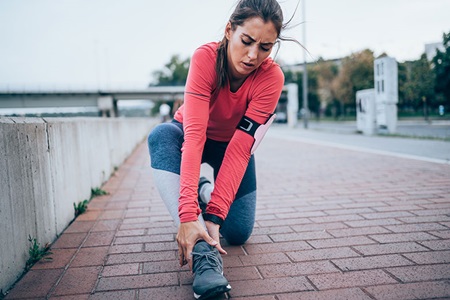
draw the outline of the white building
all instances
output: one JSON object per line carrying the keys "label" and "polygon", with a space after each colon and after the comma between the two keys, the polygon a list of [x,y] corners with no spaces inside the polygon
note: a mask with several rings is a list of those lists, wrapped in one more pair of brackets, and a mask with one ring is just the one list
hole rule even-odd
{"label": "white building", "polygon": [[398,92],[398,65],[396,59],[386,56],[374,60],[374,84],[376,108],[376,122],[378,127],[388,129],[389,133],[395,133],[397,124],[397,114]]}

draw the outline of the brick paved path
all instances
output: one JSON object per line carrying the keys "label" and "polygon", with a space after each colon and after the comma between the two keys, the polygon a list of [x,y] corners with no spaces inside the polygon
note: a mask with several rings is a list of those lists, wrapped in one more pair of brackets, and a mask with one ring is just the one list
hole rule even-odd
{"label": "brick paved path", "polygon": [[[229,254],[224,257],[225,273],[232,286],[231,292],[222,298],[271,300],[302,299],[389,299],[450,298],[450,166],[432,163],[339,149],[268,137],[257,151],[258,193],[257,224],[251,239],[242,247],[225,246]],[[104,187],[111,195],[97,197],[90,203],[88,212],[80,216],[52,246],[53,261],[37,263],[11,291],[7,299],[31,298],[38,299],[193,299],[191,286],[192,278],[186,267],[180,269],[177,262],[175,237],[176,230],[164,208],[152,183],[146,146],[142,144]]]}

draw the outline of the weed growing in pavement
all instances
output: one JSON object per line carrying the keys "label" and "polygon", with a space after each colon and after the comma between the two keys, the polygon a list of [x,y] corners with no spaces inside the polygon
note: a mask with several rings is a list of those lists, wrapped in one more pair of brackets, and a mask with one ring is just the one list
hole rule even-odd
{"label": "weed growing in pavement", "polygon": [[43,247],[40,246],[40,243],[37,242],[36,238],[31,238],[31,236],[30,235],[28,239],[31,244],[31,245],[28,252],[29,252],[29,259],[27,260],[25,269],[28,270],[37,262],[42,259],[47,260],[52,260],[52,258],[47,256],[52,254],[53,253],[49,251],[51,245],[47,244]]}
{"label": "weed growing in pavement", "polygon": [[84,200],[84,201],[77,203],[79,204],[73,203],[73,204],[75,212],[74,211],[75,217],[75,218],[80,215],[84,213],[87,209],[88,202],[89,202],[88,200]]}
{"label": "weed growing in pavement", "polygon": [[91,191],[91,199],[97,196],[105,195],[109,194],[104,190],[101,190],[103,189],[96,187],[98,188],[92,188]]}

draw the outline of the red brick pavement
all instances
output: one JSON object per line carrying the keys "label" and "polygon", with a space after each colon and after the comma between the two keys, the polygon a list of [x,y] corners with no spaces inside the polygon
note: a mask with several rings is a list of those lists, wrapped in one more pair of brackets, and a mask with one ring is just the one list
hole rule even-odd
{"label": "red brick pavement", "polygon": [[[251,238],[243,247],[225,246],[229,254],[224,257],[225,274],[231,283],[233,290],[222,298],[271,300],[300,299],[395,299],[450,298],[450,165],[439,164],[313,145],[271,137],[266,139],[256,154],[258,178],[258,199],[256,228]],[[176,258],[175,229],[153,185],[146,146],[142,144],[103,187],[111,194],[92,199],[87,212],[76,219],[52,246],[53,260],[37,263],[15,286],[5,298],[13,299],[193,299],[191,286],[192,278],[187,268],[179,268]]]}

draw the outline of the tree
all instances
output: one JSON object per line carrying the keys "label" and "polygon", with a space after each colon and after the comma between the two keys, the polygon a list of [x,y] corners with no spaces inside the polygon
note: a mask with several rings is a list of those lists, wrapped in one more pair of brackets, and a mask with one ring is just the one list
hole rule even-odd
{"label": "tree", "polygon": [[[404,99],[402,104],[408,107],[412,107],[416,112],[424,107],[434,103],[435,99],[434,84],[435,80],[435,76],[431,67],[430,63],[427,59],[425,54],[422,54],[421,58],[417,61],[409,62],[406,71],[406,80],[402,88],[403,95]],[[425,116],[428,114],[425,111]]]}
{"label": "tree", "polygon": [[317,74],[317,93],[319,105],[318,110],[319,119],[328,104],[332,102],[334,98],[333,91],[333,82],[337,76],[338,72],[338,66],[334,62],[330,61],[325,61],[321,57],[313,67],[314,72]]}
{"label": "tree", "polygon": [[185,85],[189,68],[190,62],[190,58],[183,60],[180,59],[179,55],[173,55],[170,60],[169,63],[165,64],[165,69],[156,71],[153,74],[156,83],[149,85],[164,86],[176,86]]}
{"label": "tree", "polygon": [[438,50],[437,53],[433,59],[434,68],[436,79],[435,84],[435,88],[436,92],[441,93],[444,97],[442,104],[446,106],[450,110],[450,33],[443,33],[443,39],[444,51],[442,52]]}
{"label": "tree", "polygon": [[337,99],[341,102],[342,107],[346,112],[346,108],[355,108],[355,96],[357,91],[370,88],[373,88],[374,76],[373,71],[374,59],[373,52],[368,49],[363,50],[363,51],[356,53],[344,58],[341,69],[337,77],[333,83],[333,92]]}

